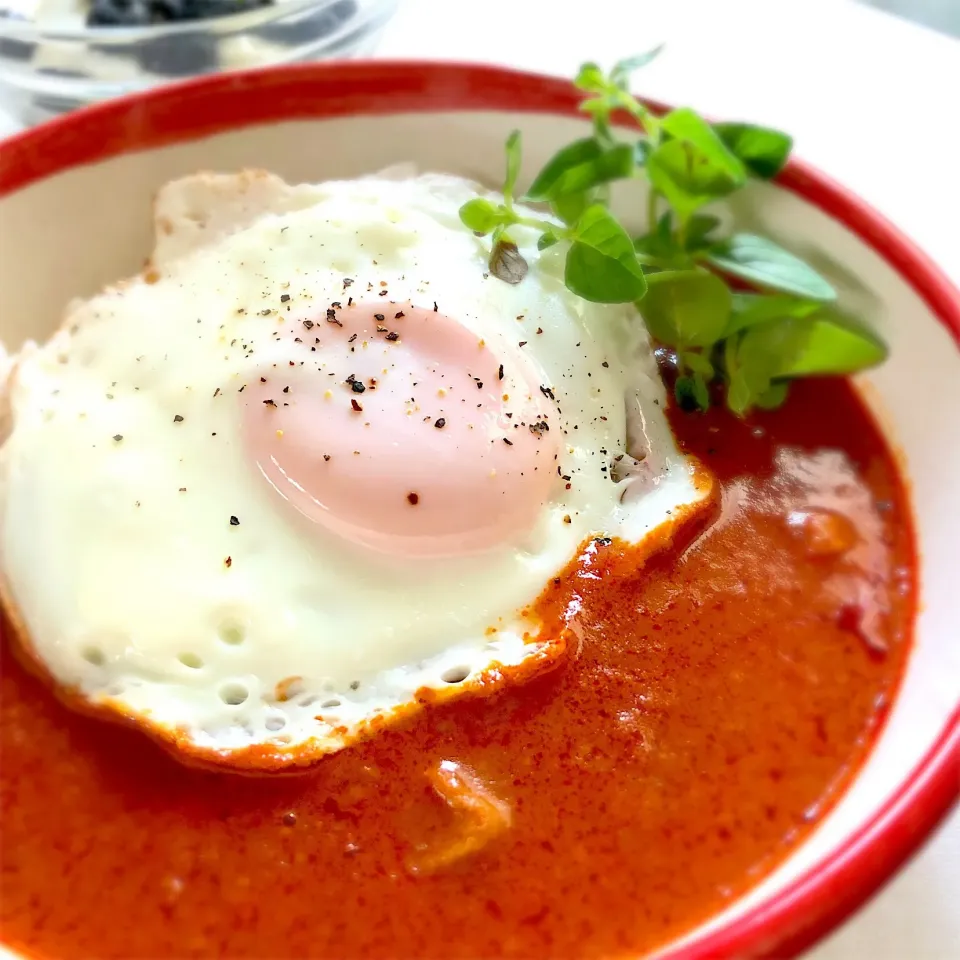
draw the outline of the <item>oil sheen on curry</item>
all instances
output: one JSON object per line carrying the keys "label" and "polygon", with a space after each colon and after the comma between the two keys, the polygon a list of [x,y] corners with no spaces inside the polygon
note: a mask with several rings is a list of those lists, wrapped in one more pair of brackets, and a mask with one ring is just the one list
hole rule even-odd
{"label": "oil sheen on curry", "polygon": [[155,204],[157,245],[145,272],[73,305],[49,342],[23,346],[6,377],[0,471],[0,585],[6,618],[0,675],[0,944],[34,958],[639,956],[727,906],[788,854],[831,807],[869,749],[908,652],[915,606],[915,562],[907,496],[892,456],[852,386],[843,379],[797,381],[783,407],[738,419],[721,406],[685,413],[669,399],[674,357],[650,342],[633,306],[583,302],[563,286],[563,258],[522,227],[510,234],[530,270],[507,281],[487,271],[485,242],[460,227],[456,210],[477,188],[453,177],[376,178],[292,187],[265,173],[193,176],[163,187]]}

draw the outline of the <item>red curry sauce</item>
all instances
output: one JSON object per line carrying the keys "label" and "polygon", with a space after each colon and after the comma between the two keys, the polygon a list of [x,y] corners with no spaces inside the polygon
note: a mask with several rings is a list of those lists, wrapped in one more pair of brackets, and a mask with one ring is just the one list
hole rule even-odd
{"label": "red curry sauce", "polygon": [[[4,654],[0,682],[0,757],[2,761],[0,941],[42,957],[139,957],[584,956],[643,951],[685,930],[754,884],[812,828],[865,755],[906,656],[915,603],[914,555],[906,497],[889,452],[848,385],[839,380],[797,384],[785,409],[742,424],[717,409],[706,415],[673,415],[680,441],[718,475],[724,492],[721,518],[688,546],[666,553],[629,575],[615,546],[597,545],[546,592],[543,611],[560,611],[579,596],[583,641],[577,656],[552,675],[495,698],[432,708],[400,729],[326,760],[310,775],[280,779],[243,778],[185,769],[138,734],[70,713]],[[443,778],[479,786],[482,810],[442,802]],[[417,872],[452,851],[468,853],[453,865]],[[460,847],[492,824],[473,854]]]}

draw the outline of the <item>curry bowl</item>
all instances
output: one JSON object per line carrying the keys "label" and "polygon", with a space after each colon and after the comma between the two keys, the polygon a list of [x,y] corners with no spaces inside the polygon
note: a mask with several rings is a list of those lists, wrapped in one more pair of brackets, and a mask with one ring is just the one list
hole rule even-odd
{"label": "curry bowl", "polygon": [[[854,378],[856,392],[888,444],[903,477],[914,524],[917,610],[911,645],[895,687],[885,692],[860,737],[854,763],[785,834],[784,842],[758,855],[738,885],[689,910],[684,921],[643,943],[644,955],[665,958],[788,956],[805,948],[848,916],[901,866],[956,801],[960,779],[960,649],[957,643],[956,566],[960,516],[954,481],[960,473],[960,437],[951,413],[960,408],[960,295],[946,276],[894,226],[846,189],[800,162],[791,162],[772,183],[753,183],[723,213],[744,230],[770,235],[808,258],[835,286],[844,305],[869,319],[890,347],[888,362]],[[588,130],[577,91],[562,80],[492,67],[442,63],[368,62],[287,67],[191,81],[88,108],[16,136],[0,149],[0,337],[10,350],[53,333],[68,302],[142,269],[151,248],[151,202],[162,183],[202,170],[266,169],[293,183],[348,179],[407,163],[493,185],[502,179],[504,139],[514,127],[523,130],[526,165],[536,170],[563,144]],[[156,922],[176,926],[185,883],[209,865],[171,848],[158,858]],[[49,941],[29,942],[9,908],[0,908],[0,956],[56,954]],[[485,907],[491,930],[503,922],[502,907],[487,890],[483,864],[458,876],[460,895]],[[213,927],[255,925],[256,908],[225,884]],[[330,909],[328,922],[336,927],[340,912],[360,916],[399,879],[391,875],[354,890],[357,902]],[[505,956],[537,949],[551,955],[550,939],[528,939],[550,910],[531,910],[521,938],[496,940]],[[243,949],[220,947],[200,920],[195,939],[180,944],[182,955],[241,955]],[[379,912],[382,939],[361,952],[385,954],[402,920],[398,907]],[[139,891],[125,888],[122,874],[101,894],[116,910],[135,909]],[[446,917],[438,917],[437,938],[423,955],[469,955],[469,947],[453,948]],[[151,783],[154,765],[172,763],[144,739],[135,775]],[[346,798],[330,799],[331,816],[347,829],[358,829]],[[677,875],[698,873],[696,849],[675,850]],[[351,877],[363,853],[350,843],[339,872]],[[637,947],[599,938],[603,953],[636,956]],[[6,861],[24,823],[4,822]],[[118,773],[98,768],[97,781],[105,792],[118,789]],[[65,858],[65,874],[89,841],[80,836]],[[590,872],[584,851],[557,850],[555,857],[577,859]],[[230,827],[238,836],[255,825],[254,813]],[[267,790],[256,782],[238,788],[254,798]],[[275,830],[304,829],[291,814]],[[125,750],[141,750],[139,738],[115,741]],[[148,941],[126,951],[155,954]],[[51,796],[46,815],[56,817],[57,796]],[[525,722],[520,691],[516,719]],[[256,886],[256,862],[245,884]]]}

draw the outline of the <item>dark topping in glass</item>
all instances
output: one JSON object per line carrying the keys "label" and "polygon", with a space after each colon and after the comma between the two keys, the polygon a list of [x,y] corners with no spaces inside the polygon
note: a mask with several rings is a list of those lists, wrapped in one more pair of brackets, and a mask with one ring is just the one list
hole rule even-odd
{"label": "dark topping in glass", "polygon": [[342,282],[344,289],[350,286],[354,283],[353,279],[348,278],[344,278]]}
{"label": "dark topping in glass", "polygon": [[434,424],[435,428],[441,429],[445,426],[446,422],[445,418],[440,417],[436,420]]}
{"label": "dark topping in glass", "polygon": [[262,401],[264,405],[271,407],[276,407],[277,405],[273,399],[267,399]]}
{"label": "dark topping in glass", "polygon": [[399,319],[404,317],[405,315],[403,311],[400,311],[395,314],[395,319]]}
{"label": "dark topping in glass", "polygon": [[407,500],[409,504],[416,506],[419,502],[419,496],[416,492],[411,492],[407,494]]}
{"label": "dark topping in glass", "polygon": [[348,338],[348,343],[352,343],[356,340],[358,335],[355,333]]}
{"label": "dark topping in glass", "polygon": [[385,339],[389,341],[397,341],[399,338],[399,333],[395,332],[391,332],[387,334]]}
{"label": "dark topping in glass", "polygon": [[233,562],[231,556],[227,556],[225,559],[224,564],[227,568],[231,567]]}
{"label": "dark topping in glass", "polygon": [[504,376],[504,369],[503,364],[500,364],[498,371],[498,380],[503,380]]}
{"label": "dark topping in glass", "polygon": [[[303,325],[307,330],[311,330],[314,326],[314,322],[309,320],[304,320]],[[332,311],[328,311],[328,320],[330,317]]]}
{"label": "dark topping in glass", "polygon": [[354,398],[351,398],[351,405],[352,409],[356,412],[361,412],[363,408],[361,404]]}
{"label": "dark topping in glass", "polygon": [[174,416],[173,421],[176,423],[182,422],[184,419],[182,415],[178,414]]}
{"label": "dark topping in glass", "polygon": [[231,526],[238,526],[240,522],[238,518],[235,515],[231,515],[229,521]]}
{"label": "dark topping in glass", "polygon": [[366,391],[366,386],[361,382],[354,379],[351,383],[351,387],[354,393],[361,394]]}
{"label": "dark topping in glass", "polygon": [[555,401],[556,399],[554,394],[552,388],[542,385],[540,387],[540,391],[548,398]]}
{"label": "dark topping in glass", "polygon": [[118,434],[113,436],[113,440],[117,442],[118,442],[122,441],[123,437],[122,435]]}
{"label": "dark topping in glass", "polygon": [[505,437],[503,438],[502,438],[504,443],[508,445],[513,445],[512,441],[506,437]]}
{"label": "dark topping in glass", "polygon": [[331,455],[328,454],[324,454],[323,457],[324,461],[328,461],[331,459]]}
{"label": "dark topping in glass", "polygon": [[282,294],[280,297],[280,302],[283,303],[287,303],[291,298],[289,294]]}
{"label": "dark topping in glass", "polygon": [[290,390],[289,386],[285,386],[282,391],[284,394],[288,394]]}
{"label": "dark topping in glass", "polygon": [[374,316],[377,321],[381,322],[381,323],[385,321],[385,315],[381,313],[376,313]]}
{"label": "dark topping in glass", "polygon": [[342,323],[337,317],[334,309],[328,308],[326,312],[326,318],[327,322],[332,323],[342,327]]}

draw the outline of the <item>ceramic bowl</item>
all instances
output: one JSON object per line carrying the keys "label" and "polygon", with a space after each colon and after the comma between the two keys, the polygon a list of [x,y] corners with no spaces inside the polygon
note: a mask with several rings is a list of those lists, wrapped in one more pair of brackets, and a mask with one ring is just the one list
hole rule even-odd
{"label": "ceramic bowl", "polygon": [[[164,180],[198,170],[264,167],[297,182],[356,176],[402,161],[497,183],[502,175],[504,135],[515,127],[523,127],[527,170],[535,169],[560,145],[584,133],[586,123],[577,111],[578,96],[567,82],[491,67],[417,63],[357,62],[348,64],[299,66],[188,82],[97,106],[20,135],[0,147],[0,335],[10,349],[51,332],[70,297],[90,295],[104,283],[139,270],[150,245],[150,197]],[[657,954],[659,958],[788,956],[812,942],[855,909],[902,864],[956,800],[960,783],[960,650],[957,613],[960,446],[955,414],[960,408],[960,294],[937,268],[892,225],[849,192],[803,164],[793,163],[774,184],[753,184],[729,213],[738,221],[782,240],[816,262],[837,287],[845,304],[874,323],[892,347],[890,361],[856,381],[899,455],[910,485],[919,547],[921,602],[915,641],[899,691],[886,706],[886,717],[867,761],[806,841],[748,894]]]}

